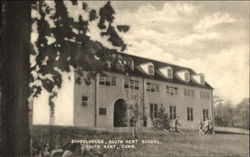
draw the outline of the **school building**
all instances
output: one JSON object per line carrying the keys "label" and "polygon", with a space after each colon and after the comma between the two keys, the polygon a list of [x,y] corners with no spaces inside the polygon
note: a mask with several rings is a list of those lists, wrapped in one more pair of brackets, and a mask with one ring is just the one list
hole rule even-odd
{"label": "school building", "polygon": [[[91,84],[86,84],[84,77],[80,77],[81,81],[81,85],[73,81],[72,84],[71,95],[67,100],[71,99],[68,105],[71,109],[67,110],[67,115],[70,119],[68,125],[76,126],[106,128],[119,127],[128,127],[130,117],[135,109],[139,115],[140,119],[137,125],[143,127],[152,127],[154,119],[158,117],[158,111],[163,108],[172,120],[179,116],[179,121],[184,128],[197,128],[198,122],[199,121],[213,116],[213,89],[205,80],[204,74],[195,72],[189,68],[131,55],[123,54],[123,56],[130,58],[130,70],[126,73],[121,73],[113,70],[109,70],[96,74],[95,78],[91,80]],[[57,108],[57,104],[52,116],[53,118],[53,124],[57,125],[57,116],[54,112],[60,112]],[[79,77],[75,71],[72,75],[74,80]]]}

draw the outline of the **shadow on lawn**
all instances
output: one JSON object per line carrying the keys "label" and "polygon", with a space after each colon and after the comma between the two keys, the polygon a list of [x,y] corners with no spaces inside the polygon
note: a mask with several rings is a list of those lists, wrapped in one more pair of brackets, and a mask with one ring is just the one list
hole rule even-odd
{"label": "shadow on lawn", "polygon": [[215,131],[216,134],[232,134],[236,135],[234,134],[241,135],[249,135],[247,134],[242,132],[238,132],[226,131]]}

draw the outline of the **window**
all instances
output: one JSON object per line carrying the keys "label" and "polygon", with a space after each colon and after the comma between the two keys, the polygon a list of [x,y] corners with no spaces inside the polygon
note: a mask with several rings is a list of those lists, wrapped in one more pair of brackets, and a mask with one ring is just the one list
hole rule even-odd
{"label": "window", "polygon": [[139,88],[139,81],[135,81],[135,89],[138,90]]}
{"label": "window", "polygon": [[166,86],[166,93],[170,95],[178,95],[178,88],[176,87]]}
{"label": "window", "polygon": [[155,84],[151,84],[151,92],[156,92],[156,85]]}
{"label": "window", "polygon": [[190,80],[190,75],[188,71],[187,70],[184,74],[185,80],[187,82],[191,81]]}
{"label": "window", "polygon": [[125,79],[124,84],[124,88],[129,88],[129,80],[127,79]]}
{"label": "window", "polygon": [[200,83],[204,85],[205,83],[205,79],[204,75],[201,75],[200,78]]}
{"label": "window", "polygon": [[207,120],[209,118],[208,113],[208,109],[203,109],[203,121]]}
{"label": "window", "polygon": [[88,104],[88,97],[86,96],[82,96],[82,106],[87,106]]}
{"label": "window", "polygon": [[127,62],[127,66],[133,70],[134,70],[134,61],[132,59],[128,59]]}
{"label": "window", "polygon": [[106,108],[99,108],[99,115],[106,115],[107,113],[107,112]]}
{"label": "window", "polygon": [[148,72],[150,75],[154,75],[154,66],[152,65],[148,65]]}
{"label": "window", "polygon": [[189,121],[193,121],[193,108],[187,108],[187,120]]}
{"label": "window", "polygon": [[105,85],[106,76],[104,75],[100,75],[99,80],[99,84],[104,85]]}
{"label": "window", "polygon": [[166,86],[166,93],[169,94],[170,94],[170,87],[168,86]]}
{"label": "window", "polygon": [[169,78],[173,78],[173,69],[172,68],[168,68],[167,71],[167,77]]}
{"label": "window", "polygon": [[116,86],[116,77],[111,77],[111,84],[112,86]]}
{"label": "window", "polygon": [[178,95],[178,88],[174,88],[175,94],[176,95]]}
{"label": "window", "polygon": [[176,106],[170,106],[170,119],[175,119],[176,117]]}
{"label": "window", "polygon": [[130,88],[133,89],[134,89],[134,80],[130,80]]}
{"label": "window", "polygon": [[100,75],[99,80],[99,84],[109,86],[116,86],[116,77],[113,77],[104,75]]}
{"label": "window", "polygon": [[158,117],[158,113],[157,115],[158,111],[158,104],[150,104],[150,115],[151,119],[154,119]]}
{"label": "window", "polygon": [[151,84],[150,83],[146,83],[146,87],[147,91],[150,91],[151,89]]}
{"label": "window", "polygon": [[127,88],[139,90],[139,81],[132,80],[126,79],[125,78],[124,84],[124,88]]}
{"label": "window", "polygon": [[195,97],[195,91],[191,89],[185,89],[184,87],[184,95],[186,96]]}
{"label": "window", "polygon": [[106,76],[106,79],[105,84],[108,86],[112,85],[111,84],[111,78],[108,76]]}
{"label": "window", "polygon": [[152,92],[159,92],[159,84],[151,83],[147,82],[146,86],[147,84],[147,89],[146,87],[147,91]]}
{"label": "window", "polygon": [[203,99],[209,99],[210,97],[210,96],[209,92],[201,91],[200,92],[200,98]]}
{"label": "window", "polygon": [[159,92],[159,85],[157,84],[155,84],[156,90],[156,92]]}

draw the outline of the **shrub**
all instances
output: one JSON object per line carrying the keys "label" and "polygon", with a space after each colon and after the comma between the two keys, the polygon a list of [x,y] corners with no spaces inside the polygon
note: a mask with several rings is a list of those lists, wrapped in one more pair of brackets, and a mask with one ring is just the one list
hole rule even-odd
{"label": "shrub", "polygon": [[156,117],[153,121],[153,126],[158,129],[165,129],[169,130],[170,128],[170,123],[171,121],[168,116],[168,113],[166,113],[164,108],[162,107],[161,107],[157,114],[157,119]]}

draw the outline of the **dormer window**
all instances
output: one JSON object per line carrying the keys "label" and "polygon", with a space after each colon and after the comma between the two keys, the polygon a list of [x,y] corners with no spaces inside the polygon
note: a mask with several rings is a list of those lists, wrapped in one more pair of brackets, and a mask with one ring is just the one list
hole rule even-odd
{"label": "dormer window", "polygon": [[172,67],[168,66],[163,67],[159,68],[160,73],[165,77],[171,79],[173,79],[173,71]]}
{"label": "dormer window", "polygon": [[140,67],[139,65],[141,71],[147,74],[148,75],[154,75],[155,72],[154,65],[152,62],[146,62],[141,64],[140,63]]}
{"label": "dormer window", "polygon": [[150,75],[154,75],[154,66],[152,65],[148,65],[148,74]]}
{"label": "dormer window", "polygon": [[181,71],[177,71],[176,73],[179,79],[181,79],[181,80],[186,82],[190,82],[190,72],[187,70],[179,70]]}
{"label": "dormer window", "polygon": [[203,86],[205,83],[205,76],[204,75],[200,75],[200,81]]}
{"label": "dormer window", "polygon": [[190,73],[187,71],[185,71],[184,76],[186,82],[190,82]]}
{"label": "dormer window", "polygon": [[173,78],[173,69],[170,67],[168,67],[167,70],[167,77],[169,78]]}
{"label": "dormer window", "polygon": [[205,85],[205,78],[204,74],[201,73],[199,74],[192,75],[192,79],[197,83],[203,85]]}
{"label": "dormer window", "polygon": [[123,60],[123,64],[125,65],[133,71],[134,71],[134,61],[130,58],[125,59],[127,60]]}

